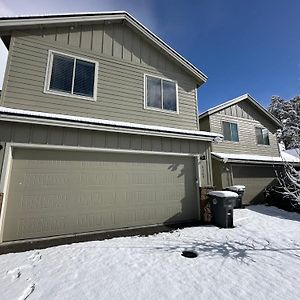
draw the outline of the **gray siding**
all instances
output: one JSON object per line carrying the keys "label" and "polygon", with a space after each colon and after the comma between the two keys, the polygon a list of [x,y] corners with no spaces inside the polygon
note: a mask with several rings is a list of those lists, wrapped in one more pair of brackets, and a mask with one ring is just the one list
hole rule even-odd
{"label": "gray siding", "polygon": [[[253,154],[271,156],[279,156],[278,143],[276,137],[276,126],[266,117],[254,107],[245,101],[243,101],[236,104],[209,116],[210,122],[210,131],[223,134],[222,129],[222,122],[224,121],[236,123],[238,124],[239,138],[239,142],[224,141],[224,142],[218,144],[212,143],[212,151],[216,152],[227,153]],[[258,145],[256,138],[255,127],[266,127],[269,131],[270,145]]]}
{"label": "gray siding", "polygon": [[78,151],[82,147],[89,147],[115,149],[134,150],[160,152],[196,154],[205,155],[207,159],[200,161],[201,179],[201,186],[211,185],[210,166],[209,142],[190,140],[157,137],[151,136],[143,136],[139,135],[97,131],[71,128],[65,127],[44,126],[32,124],[7,122],[0,122],[0,142],[7,142],[47,145],[72,146],[78,147]]}
{"label": "gray siding", "polygon": [[[124,24],[112,24],[108,25],[98,24],[98,25],[58,28],[54,28],[28,32],[17,32],[13,34],[10,52],[9,68],[2,97],[2,104],[8,107],[91,117],[147,124],[153,124],[178,128],[197,129],[195,83],[194,79],[173,61],[163,54],[142,37]],[[97,91],[97,102],[43,93],[48,53],[49,49],[97,60],[99,64]],[[179,98],[179,114],[154,111],[144,109],[144,73],[161,76],[177,81]]]}

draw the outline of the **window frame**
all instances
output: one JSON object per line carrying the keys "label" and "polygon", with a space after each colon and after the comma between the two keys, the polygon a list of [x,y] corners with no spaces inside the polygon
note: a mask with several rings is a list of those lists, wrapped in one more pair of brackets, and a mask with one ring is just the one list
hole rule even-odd
{"label": "window frame", "polygon": [[[178,89],[178,85],[177,81],[173,80],[163,77],[155,75],[145,73],[144,76],[144,109],[149,110],[155,111],[172,114],[179,114],[179,108]],[[163,108],[163,89],[161,89],[162,104],[162,108],[158,108],[149,106],[147,104],[147,77],[151,77],[170,82],[175,83],[175,87],[176,103],[176,111],[168,110]]]}
{"label": "window frame", "polygon": [[[96,61],[88,58],[77,56],[72,54],[68,54],[61,52],[53,50],[48,50],[48,54],[47,63],[46,73],[44,85],[44,93],[68,97],[71,98],[82,99],[90,101],[96,101],[97,99],[97,93],[98,73],[98,69],[99,63]],[[50,89],[50,85],[52,73],[53,65],[53,58],[55,54],[69,58],[71,58],[75,60],[80,60],[95,64],[94,84],[93,89],[93,97],[78,95],[77,94],[60,91],[58,91]],[[72,91],[74,88],[75,72],[76,64],[75,62],[73,66]]]}
{"label": "window frame", "polygon": [[[224,137],[224,142],[235,143],[240,143],[239,127],[238,123],[236,122],[224,120],[221,121],[222,127],[222,134]],[[235,124],[237,128],[237,133],[238,141],[230,140],[225,139],[224,128],[224,123]],[[231,126],[230,127],[230,132],[232,138]]]}
{"label": "window frame", "polygon": [[[267,147],[271,146],[270,140],[270,136],[269,132],[270,132],[267,128],[258,126],[254,126],[254,128],[256,139],[256,144],[259,146],[263,146]],[[257,129],[261,130],[261,135],[263,138],[262,130],[264,129],[266,129],[268,134],[268,139],[269,143],[268,144],[264,144],[263,142],[263,144],[259,143],[257,134],[256,133],[256,129]]]}

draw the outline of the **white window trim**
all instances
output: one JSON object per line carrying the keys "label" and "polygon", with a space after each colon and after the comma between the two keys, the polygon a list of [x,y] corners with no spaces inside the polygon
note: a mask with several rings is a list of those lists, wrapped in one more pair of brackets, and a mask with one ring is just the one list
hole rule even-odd
{"label": "white window trim", "polygon": [[[92,101],[96,101],[97,99],[97,93],[98,71],[98,62],[84,57],[80,57],[75,55],[72,55],[57,51],[52,50],[48,50],[48,55],[46,73],[44,85],[44,93],[68,97],[71,98],[82,99]],[[50,83],[52,71],[53,63],[53,55],[55,54],[76,59],[93,63],[95,64],[94,86],[93,93],[93,97],[84,96],[72,94],[66,92],[62,92],[53,90],[50,89]],[[74,63],[73,74],[72,90],[73,92],[74,78],[74,73],[75,65]]]}
{"label": "white window trim", "polygon": [[[156,76],[158,75],[146,74],[145,72],[144,77],[144,109],[149,110],[166,113],[171,114],[179,114],[179,108],[178,89],[178,85],[177,81],[172,80],[164,77]],[[176,93],[176,111],[167,110],[167,109],[151,107],[147,106],[147,76],[156,78],[174,83],[175,83]],[[163,101],[162,104],[163,106]],[[163,95],[162,96],[163,98]]]}

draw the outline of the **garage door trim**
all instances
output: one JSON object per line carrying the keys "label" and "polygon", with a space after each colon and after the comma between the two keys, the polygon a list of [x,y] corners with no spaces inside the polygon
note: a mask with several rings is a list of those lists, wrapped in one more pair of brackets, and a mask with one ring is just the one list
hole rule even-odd
{"label": "garage door trim", "polygon": [[60,150],[76,151],[85,152],[107,152],[114,153],[147,154],[156,155],[175,156],[194,157],[195,161],[195,177],[196,193],[198,212],[198,218],[200,221],[200,195],[199,191],[200,179],[201,178],[199,165],[200,159],[200,154],[168,152],[150,151],[135,150],[129,149],[100,148],[86,147],[65,146],[57,145],[44,145],[36,144],[14,143],[7,143],[5,149],[4,159],[2,172],[0,180],[0,193],[3,193],[3,197],[2,206],[0,210],[0,244],[3,240],[4,227],[6,211],[8,196],[9,185],[13,159],[12,156],[13,150],[14,148],[33,149]]}

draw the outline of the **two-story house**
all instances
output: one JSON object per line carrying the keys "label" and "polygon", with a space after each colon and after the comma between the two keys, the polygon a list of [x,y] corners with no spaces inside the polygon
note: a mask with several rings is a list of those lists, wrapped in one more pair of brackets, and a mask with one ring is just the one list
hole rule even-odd
{"label": "two-story house", "polygon": [[212,185],[210,155],[210,144],[219,134],[199,130],[197,111],[197,88],[208,79],[204,74],[144,26],[126,12],[98,13],[36,16],[0,18],[0,35],[9,52],[0,104],[0,242],[35,239],[149,225],[185,222],[199,220],[199,186]]}
{"label": "two-story house", "polygon": [[281,123],[273,116],[252,97],[247,93],[210,109],[202,113],[199,117],[200,129],[219,133],[224,135],[224,141],[221,143],[212,143],[212,154],[213,182],[217,189],[222,189],[234,185],[244,185],[246,189],[243,199],[243,204],[248,204],[260,202],[264,200],[263,193],[266,187],[276,180],[276,171],[283,162],[280,153],[276,136],[277,130],[281,128]]}

